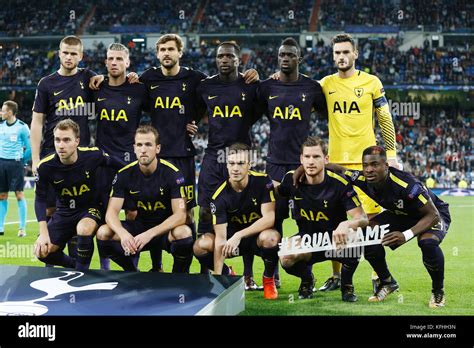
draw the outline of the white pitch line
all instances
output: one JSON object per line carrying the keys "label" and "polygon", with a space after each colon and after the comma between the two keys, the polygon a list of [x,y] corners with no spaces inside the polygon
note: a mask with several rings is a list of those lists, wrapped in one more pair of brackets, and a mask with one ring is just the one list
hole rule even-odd
{"label": "white pitch line", "polygon": [[[14,221],[16,222],[6,222],[5,225],[17,224],[21,223],[18,221]],[[38,220],[26,220],[27,224],[29,222],[35,222]]]}

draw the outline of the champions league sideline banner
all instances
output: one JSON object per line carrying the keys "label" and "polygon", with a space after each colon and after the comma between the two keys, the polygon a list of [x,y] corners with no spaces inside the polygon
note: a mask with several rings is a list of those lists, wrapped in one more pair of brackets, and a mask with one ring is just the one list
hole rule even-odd
{"label": "champions league sideline banner", "polygon": [[80,272],[72,269],[32,267],[9,265],[0,265],[0,315],[63,316],[94,316],[98,315],[121,316],[142,316],[217,315],[236,315],[245,309],[244,281],[242,277],[189,274],[151,273],[110,271],[94,271]]}

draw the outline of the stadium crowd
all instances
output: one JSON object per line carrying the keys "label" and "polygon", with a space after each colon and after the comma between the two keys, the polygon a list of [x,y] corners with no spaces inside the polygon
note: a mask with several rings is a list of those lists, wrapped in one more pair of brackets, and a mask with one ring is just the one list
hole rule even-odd
{"label": "stadium crowd", "polygon": [[[359,68],[369,73],[376,74],[386,84],[448,84],[465,85],[474,83],[474,60],[471,50],[458,47],[451,47],[433,48],[428,45],[421,47],[414,47],[406,52],[401,52],[391,39],[383,41],[366,41],[361,44],[358,64]],[[59,63],[55,47],[32,48],[20,46],[16,44],[9,44],[1,47],[0,52],[1,63],[0,72],[0,84],[5,85],[36,85],[41,77],[54,72]],[[270,43],[265,45],[243,44],[243,49],[249,52],[243,59],[244,68],[255,68],[264,79],[277,70],[277,44]],[[334,72],[331,47],[320,40],[316,45],[307,51],[301,66],[301,71],[315,79],[319,79]],[[215,60],[215,47],[203,42],[201,46],[188,48],[182,59],[184,66],[190,66],[212,76],[216,73]],[[131,57],[132,64],[130,70],[140,73],[156,64],[155,50],[141,50],[137,48],[132,50]],[[105,48],[103,44],[98,43],[94,49],[85,50],[82,66],[87,66],[98,72],[104,71]]]}
{"label": "stadium crowd", "polygon": [[77,2],[70,0],[60,1],[52,7],[47,0],[39,0],[32,3],[26,0],[8,1],[8,6],[4,6],[0,14],[0,35],[14,36],[59,35],[73,34],[80,29],[87,33],[95,33],[99,31],[113,31],[122,26],[138,25],[141,27],[152,26],[159,29],[166,25],[166,31],[191,31],[211,33],[289,32],[300,32],[309,28],[313,8],[317,10],[319,26],[327,30],[344,30],[348,24],[368,27],[383,25],[414,28],[420,25],[429,26],[435,30],[448,32],[467,31],[473,27],[473,3],[467,0],[442,0],[398,1],[386,0],[374,2],[369,0],[323,0],[319,2],[312,0],[270,0],[263,2],[257,2],[250,0],[233,0],[222,3],[215,0],[204,1],[200,0],[181,1],[177,0],[163,2],[157,1],[121,0],[111,2],[106,0]]}

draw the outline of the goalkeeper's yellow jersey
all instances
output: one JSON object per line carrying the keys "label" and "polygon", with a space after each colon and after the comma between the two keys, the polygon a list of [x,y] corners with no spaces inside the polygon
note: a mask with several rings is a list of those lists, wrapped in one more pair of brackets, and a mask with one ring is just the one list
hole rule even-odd
{"label": "goalkeeper's yellow jersey", "polygon": [[337,73],[323,78],[320,82],[327,102],[328,112],[329,140],[329,162],[344,164],[362,164],[362,152],[366,148],[377,144],[374,131],[375,124],[374,109],[376,112],[387,152],[387,157],[392,158],[396,157],[395,131],[389,108],[382,83],[376,76],[358,70],[349,78],[340,78]]}

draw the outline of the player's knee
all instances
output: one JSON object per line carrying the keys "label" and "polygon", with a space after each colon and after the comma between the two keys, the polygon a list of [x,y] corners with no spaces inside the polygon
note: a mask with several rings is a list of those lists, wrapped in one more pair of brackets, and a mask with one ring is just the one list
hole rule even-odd
{"label": "player's knee", "polygon": [[97,225],[95,222],[87,221],[80,221],[77,226],[76,229],[77,235],[82,236],[89,236],[93,235],[97,227]]}
{"label": "player's knee", "polygon": [[439,239],[435,236],[433,236],[431,237],[425,238],[421,239],[421,237],[418,241],[418,245],[422,251],[423,252],[430,251],[438,247],[440,243]]}
{"label": "player's knee", "polygon": [[0,200],[7,200],[8,198],[8,192],[4,192],[6,193],[0,193]]}
{"label": "player's knee", "polygon": [[17,201],[18,200],[23,200],[24,198],[24,192],[22,191],[16,191],[15,193]]}
{"label": "player's knee", "polygon": [[171,239],[176,240],[187,238],[192,236],[192,232],[190,228],[186,225],[182,225],[175,227],[171,232],[173,238]]}
{"label": "player's knee", "polygon": [[209,252],[212,252],[214,246],[213,239],[206,235],[204,235],[199,238],[196,241],[193,246],[193,251],[195,256],[200,256]]}
{"label": "player's knee", "polygon": [[113,233],[109,226],[105,224],[101,226],[100,226],[96,234],[96,238],[103,241],[110,240],[113,238]]}
{"label": "player's knee", "polygon": [[272,248],[277,246],[279,241],[280,241],[280,235],[277,231],[272,229],[262,231],[259,235],[258,239],[259,243],[259,246],[265,248]]}
{"label": "player's knee", "polygon": [[280,262],[283,268],[286,269],[292,267],[295,263],[295,257],[292,255],[288,255],[280,257]]}
{"label": "player's knee", "polygon": [[134,221],[137,215],[138,211],[136,210],[126,210],[125,213],[126,220],[130,221]]}

